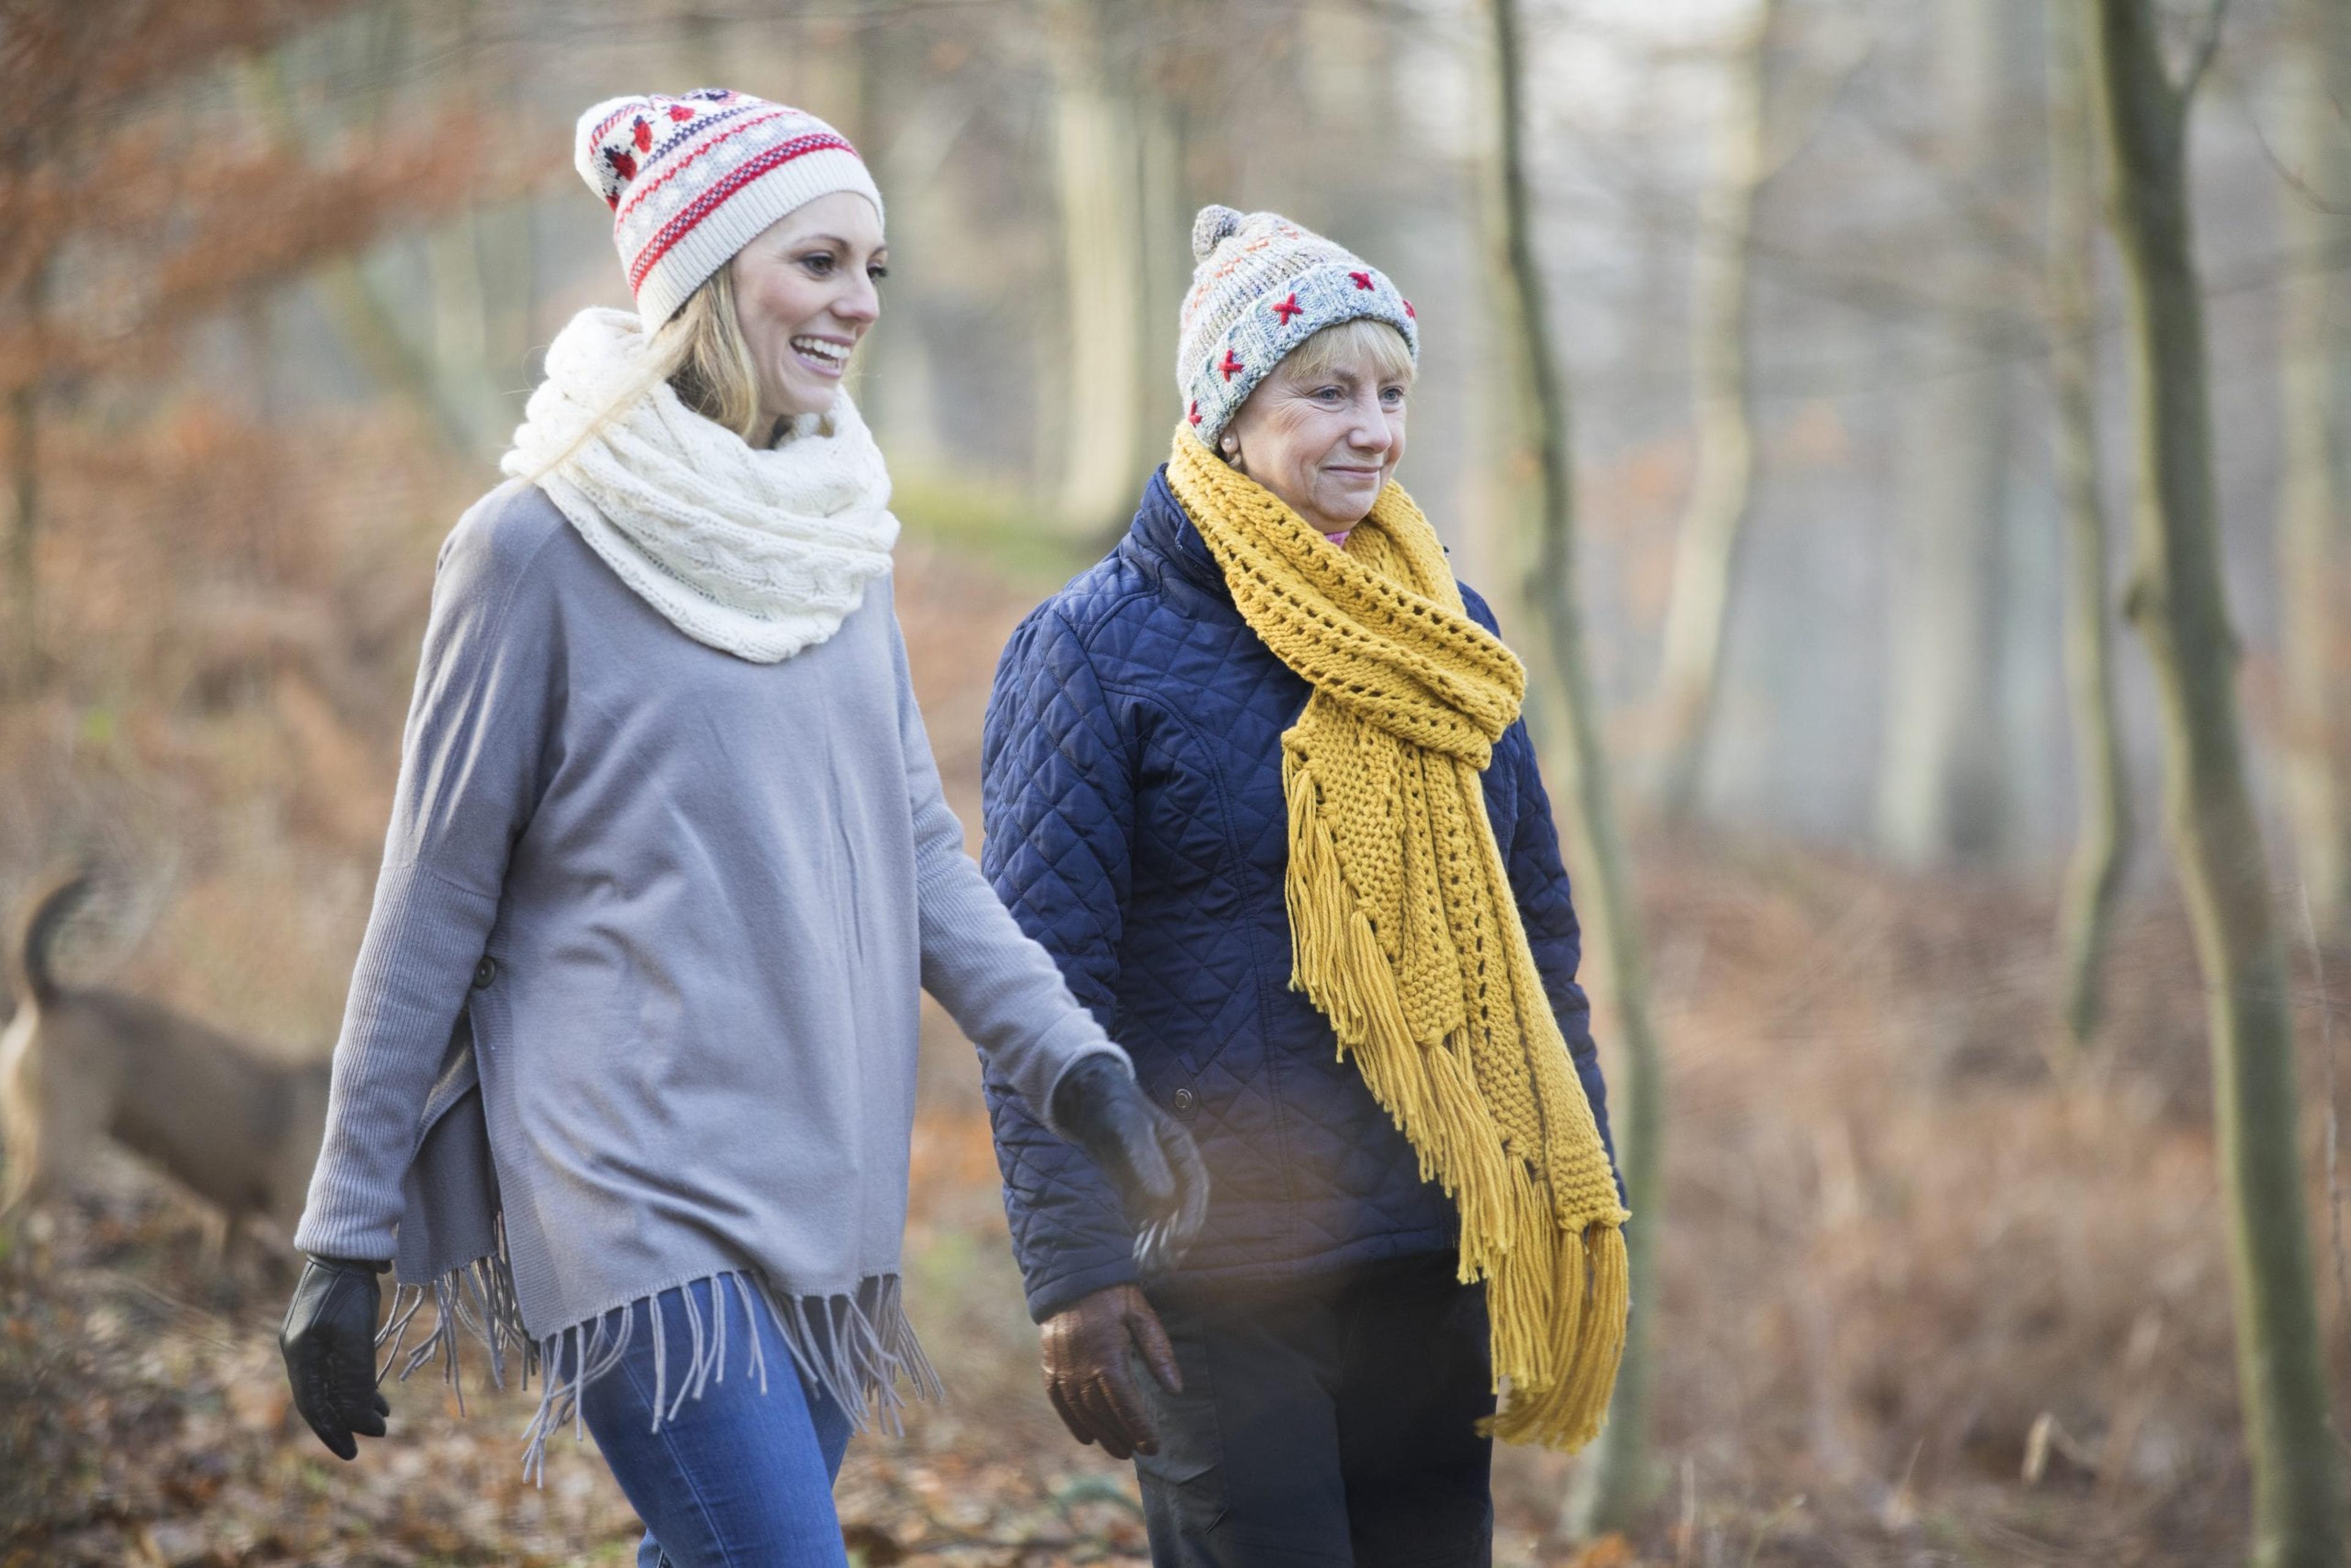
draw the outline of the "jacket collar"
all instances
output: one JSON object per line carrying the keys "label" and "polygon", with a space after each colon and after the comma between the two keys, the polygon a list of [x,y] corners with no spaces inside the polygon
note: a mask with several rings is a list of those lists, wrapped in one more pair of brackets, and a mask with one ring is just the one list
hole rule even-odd
{"label": "jacket collar", "polygon": [[1173,574],[1217,598],[1230,599],[1222,571],[1168,485],[1164,464],[1147,483],[1129,533],[1120,547],[1142,570],[1157,579]]}

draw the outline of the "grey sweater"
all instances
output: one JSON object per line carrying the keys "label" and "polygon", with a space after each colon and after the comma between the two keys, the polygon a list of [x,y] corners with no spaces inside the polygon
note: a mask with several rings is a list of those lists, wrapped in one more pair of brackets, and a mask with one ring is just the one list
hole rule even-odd
{"label": "grey sweater", "polygon": [[[753,664],[688,639],[625,587],[538,489],[510,483],[471,508],[443,547],[379,883],[334,1058],[328,1128],[296,1244],[318,1254],[397,1260],[402,1281],[437,1297],[442,1323],[405,1368],[439,1351],[455,1375],[455,1322],[481,1329],[499,1371],[509,1350],[552,1373],[536,1436],[560,1423],[579,1385],[617,1359],[631,1315],[611,1310],[693,1280],[714,1279],[719,1300],[776,1313],[806,1369],[862,1415],[866,1393],[893,1404],[899,1375],[928,1379],[896,1298],[914,1096],[919,988],[935,994],[1034,1113],[1047,1114],[1060,1073],[1088,1054],[1118,1052],[967,858],[928,748],[885,576],[831,639],[777,664]],[[715,1323],[711,1354],[675,1374],[681,1390],[716,1371],[726,1341]]]}

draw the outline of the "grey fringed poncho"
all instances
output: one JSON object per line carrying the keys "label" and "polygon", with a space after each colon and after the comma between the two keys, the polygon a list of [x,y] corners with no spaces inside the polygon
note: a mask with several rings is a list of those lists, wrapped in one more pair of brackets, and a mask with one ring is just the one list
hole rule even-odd
{"label": "grey fringed poncho", "polygon": [[[403,1314],[434,1295],[441,1326],[406,1364],[455,1353],[457,1323],[548,1376],[532,1452],[622,1346],[612,1309],[705,1278],[725,1312],[773,1312],[806,1370],[862,1419],[868,1396],[893,1406],[897,1377],[933,1382],[902,1313],[897,1286],[915,1080],[919,988],[932,990],[1031,1110],[1045,1115],[1061,1072],[1113,1047],[965,855],[913,695],[885,574],[829,639],[778,664],[756,664],[690,640],[622,582],[538,488],[509,483],[461,519],[441,557],[381,875],[334,1061],[327,1135],[296,1244],[317,1254],[396,1260]],[[695,1391],[726,1354],[723,1320],[672,1386]]]}

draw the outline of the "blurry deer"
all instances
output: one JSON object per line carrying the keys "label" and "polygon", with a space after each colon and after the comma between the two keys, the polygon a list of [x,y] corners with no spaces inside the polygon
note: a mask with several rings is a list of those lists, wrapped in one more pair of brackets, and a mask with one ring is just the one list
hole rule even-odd
{"label": "blurry deer", "polygon": [[85,870],[53,874],[37,889],[7,957],[17,1006],[0,1042],[0,1219],[12,1219],[65,1186],[102,1134],[143,1156],[212,1205],[220,1219],[210,1248],[219,1255],[242,1222],[259,1216],[290,1238],[321,1138],[329,1079],[328,1064],[280,1065],[213,1029],[153,1002],[109,989],[68,989],[49,967],[49,948],[91,880]]}

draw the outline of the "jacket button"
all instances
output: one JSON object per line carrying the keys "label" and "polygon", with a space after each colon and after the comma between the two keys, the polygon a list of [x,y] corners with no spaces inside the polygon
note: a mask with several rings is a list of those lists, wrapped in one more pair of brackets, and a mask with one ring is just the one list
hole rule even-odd
{"label": "jacket button", "polygon": [[495,981],[497,972],[497,966],[494,958],[485,956],[480,959],[474,972],[472,983],[475,988],[486,988]]}
{"label": "jacket button", "polygon": [[1172,1107],[1178,1116],[1188,1117],[1194,1113],[1197,1107],[1197,1097],[1190,1088],[1177,1088],[1172,1097]]}

